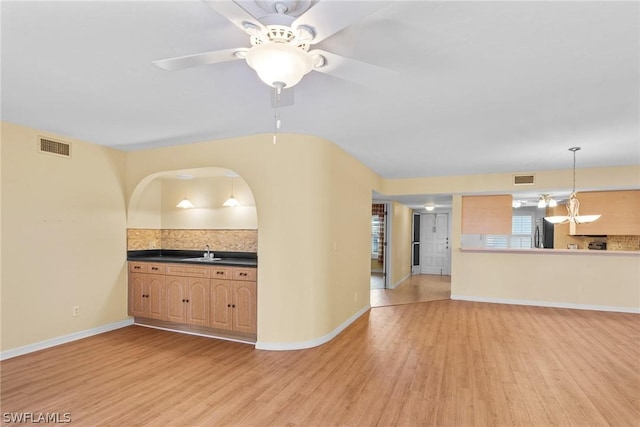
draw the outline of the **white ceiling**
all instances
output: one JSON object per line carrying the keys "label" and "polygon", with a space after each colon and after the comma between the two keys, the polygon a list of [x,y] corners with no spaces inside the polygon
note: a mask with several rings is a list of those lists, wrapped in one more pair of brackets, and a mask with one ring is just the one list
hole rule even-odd
{"label": "white ceiling", "polygon": [[[368,87],[312,71],[295,88],[295,104],[281,110],[282,132],[317,135],[333,141],[383,177],[395,178],[564,169],[571,167],[570,146],[581,146],[577,167],[614,166],[640,164],[640,2],[391,1],[370,15],[313,47],[390,69],[397,76]],[[201,1],[95,1],[6,1],[2,1],[2,119],[125,150],[162,146],[273,132],[273,117],[269,89],[242,60],[170,72],[154,67],[152,60],[236,47],[249,47],[248,36]]]}

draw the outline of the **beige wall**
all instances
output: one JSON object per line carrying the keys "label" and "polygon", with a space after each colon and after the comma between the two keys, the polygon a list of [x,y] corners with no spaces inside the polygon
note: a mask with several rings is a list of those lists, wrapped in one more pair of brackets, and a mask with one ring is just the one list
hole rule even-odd
{"label": "beige wall", "polygon": [[[123,152],[18,126],[4,122],[2,126],[2,275],[1,279],[2,333],[2,351],[102,326],[127,319],[127,290],[124,252],[126,248],[125,184],[126,156]],[[38,153],[37,149],[37,134],[72,142],[72,159]],[[72,306],[80,306],[80,316],[72,317]]]}
{"label": "beige wall", "polygon": [[221,167],[234,170],[244,178],[253,193],[256,203],[260,236],[258,247],[258,343],[268,345],[313,341],[331,332],[351,316],[369,305],[370,208],[373,173],[329,141],[318,138],[286,134],[280,136],[277,144],[272,144],[270,135],[264,135],[194,144],[187,150],[182,147],[173,147],[129,153],[127,175],[131,206],[135,206],[146,185],[164,171],[209,167]]}
{"label": "beige wall", "polygon": [[412,224],[413,210],[395,201],[391,203],[391,227],[392,231],[391,252],[391,263],[392,267],[391,274],[390,286],[394,288],[411,275],[411,248]]}
{"label": "beige wall", "polygon": [[[224,176],[196,178],[191,180],[162,179],[161,225],[162,229],[257,229],[257,215],[254,198],[246,182],[240,177],[234,178],[234,195],[241,205],[233,208],[222,206],[231,193],[231,178]],[[176,204],[185,197],[186,193],[191,202],[195,205],[195,209],[187,209],[177,208]]]}
{"label": "beige wall", "polygon": [[579,305],[600,308],[604,307],[630,309],[638,309],[640,305],[640,255],[624,255],[616,256],[591,252],[586,254],[554,253],[531,254],[511,253],[485,253],[463,252],[454,249],[457,264],[465,267],[455,269],[455,285],[452,281],[452,298],[518,301],[527,301],[545,304],[550,303],[562,303],[568,305]]}
{"label": "beige wall", "polygon": [[[512,174],[492,174],[466,177],[442,177],[418,179],[382,181],[382,186],[393,193],[384,194],[417,194],[431,192],[454,193],[452,207],[452,274],[451,291],[454,296],[465,299],[480,299],[485,298],[528,301],[534,305],[538,302],[594,306],[640,310],[639,286],[640,262],[637,256],[601,256],[595,255],[571,256],[535,254],[471,253],[460,253],[462,210],[462,193],[486,192],[509,193],[515,191],[511,184]],[[594,190],[618,188],[640,188],[640,166],[579,169],[580,183]],[[535,173],[537,185],[530,190],[558,187],[565,181],[571,186],[571,170],[565,171],[544,171]]]}
{"label": "beige wall", "polygon": [[[517,186],[512,185],[514,174],[523,175],[531,172],[500,173],[475,175],[430,177],[410,179],[394,179],[377,181],[375,190],[386,195],[427,194],[509,194],[520,191],[541,193],[553,191],[558,188],[570,189],[572,185],[572,169],[535,172],[535,185]],[[640,165],[635,166],[577,169],[578,192],[582,189],[596,190],[629,189],[640,189]]]}
{"label": "beige wall", "polygon": [[135,206],[129,206],[129,215],[127,219],[130,228],[141,229],[160,229],[162,225],[162,181],[158,179],[149,182],[144,191],[139,198],[135,200]]}
{"label": "beige wall", "polygon": [[[126,319],[126,228],[161,228],[159,195],[163,189],[152,182],[166,172],[192,168],[223,167],[236,171],[245,179],[255,198],[259,231],[258,341],[267,346],[282,343],[312,343],[333,331],[369,305],[371,189],[388,194],[453,193],[452,226],[452,294],[462,296],[561,302],[607,306],[639,307],[637,259],[595,255],[578,257],[525,254],[481,254],[460,252],[461,193],[512,192],[512,174],[428,178],[413,180],[383,180],[332,143],[317,137],[283,134],[274,146],[268,134],[234,139],[125,153],[74,140],[72,160],[39,154],[36,150],[36,131],[3,122],[1,155],[2,253],[1,287],[2,351]],[[640,166],[580,170],[580,184],[594,189],[639,188]],[[569,171],[538,172],[535,190],[572,183]],[[410,267],[410,245],[394,241],[393,254],[397,277]],[[394,237],[410,240],[410,219],[400,207]],[[613,272],[621,279],[604,291],[603,283]],[[71,307],[80,305],[81,316],[71,317]],[[578,280],[566,285],[576,277],[567,273],[578,270]],[[561,274],[548,276],[549,272],[561,270]]]}

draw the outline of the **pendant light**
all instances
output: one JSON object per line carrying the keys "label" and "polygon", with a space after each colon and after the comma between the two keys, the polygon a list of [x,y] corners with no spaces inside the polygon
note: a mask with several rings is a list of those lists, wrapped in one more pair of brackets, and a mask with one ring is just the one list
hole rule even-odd
{"label": "pendant light", "polygon": [[547,221],[554,224],[558,224],[569,223],[573,225],[577,224],[588,223],[595,221],[600,218],[601,215],[580,215],[579,210],[580,203],[577,198],[575,181],[576,171],[576,152],[582,148],[580,147],[573,147],[568,149],[573,153],[573,190],[566,205],[568,213],[566,216],[553,216],[543,218]]}
{"label": "pendant light", "polygon": [[234,198],[233,185],[233,175],[231,178],[231,194],[229,198],[223,203],[223,206],[228,207],[235,207],[239,205],[239,203],[235,197]]}
{"label": "pendant light", "polygon": [[[183,199],[176,205],[176,207],[184,209],[191,209],[195,208],[195,207],[191,201],[187,198],[186,189],[186,183],[185,186],[185,195]],[[181,180],[189,180],[193,178],[193,175],[181,174],[176,177]]]}
{"label": "pendant light", "polygon": [[195,208],[195,207],[192,202],[191,203],[185,195],[185,198],[179,202],[176,206],[176,207],[186,209],[190,209]]}

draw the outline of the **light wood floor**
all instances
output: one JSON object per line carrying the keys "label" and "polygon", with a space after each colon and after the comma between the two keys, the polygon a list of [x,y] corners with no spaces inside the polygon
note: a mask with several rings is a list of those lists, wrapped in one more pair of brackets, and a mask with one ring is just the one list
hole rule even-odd
{"label": "light wood floor", "polygon": [[375,307],[431,301],[450,299],[451,293],[451,277],[438,275],[414,275],[407,279],[394,289],[371,289],[370,296],[371,306]]}
{"label": "light wood floor", "polygon": [[74,426],[244,426],[389,426],[444,425],[473,426],[589,426],[593,425],[636,426],[640,423],[640,315],[478,303],[447,300],[374,308],[329,343],[313,349],[284,352],[258,351],[247,345],[133,326],[1,362],[2,412],[70,412]]}

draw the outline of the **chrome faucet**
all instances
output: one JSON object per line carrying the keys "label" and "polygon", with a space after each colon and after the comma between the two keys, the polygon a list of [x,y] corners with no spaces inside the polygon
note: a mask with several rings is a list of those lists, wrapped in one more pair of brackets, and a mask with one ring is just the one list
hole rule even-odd
{"label": "chrome faucet", "polygon": [[210,250],[210,247],[207,243],[205,246],[206,252],[204,257],[207,259],[213,258],[211,256]]}

